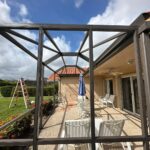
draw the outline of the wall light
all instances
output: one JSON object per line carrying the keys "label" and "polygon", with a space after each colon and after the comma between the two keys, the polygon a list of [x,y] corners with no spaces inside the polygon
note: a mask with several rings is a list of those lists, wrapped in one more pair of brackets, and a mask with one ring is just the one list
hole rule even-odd
{"label": "wall light", "polygon": [[128,64],[133,64],[135,60],[133,59],[129,59],[127,63]]}

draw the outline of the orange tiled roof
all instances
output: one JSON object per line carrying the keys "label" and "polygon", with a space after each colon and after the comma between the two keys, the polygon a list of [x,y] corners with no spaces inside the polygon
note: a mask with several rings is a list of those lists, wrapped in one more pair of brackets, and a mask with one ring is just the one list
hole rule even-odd
{"label": "orange tiled roof", "polygon": [[[84,70],[79,69],[75,67],[66,67],[68,68],[64,68],[56,73],[59,73],[57,74],[55,73],[51,74],[48,78],[48,81],[53,81],[55,77],[55,80],[59,80],[59,78],[58,74],[67,74],[69,75],[73,74],[77,74],[77,75],[84,72],[82,71]],[[86,68],[83,69],[86,70]]]}

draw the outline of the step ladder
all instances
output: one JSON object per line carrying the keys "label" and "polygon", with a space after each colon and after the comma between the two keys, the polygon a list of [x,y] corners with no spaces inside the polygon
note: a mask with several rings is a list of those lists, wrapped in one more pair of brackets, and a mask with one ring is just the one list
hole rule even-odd
{"label": "step ladder", "polygon": [[20,94],[21,93],[22,93],[24,101],[25,107],[28,108],[29,108],[30,105],[31,107],[31,103],[29,97],[29,96],[26,85],[25,84],[24,79],[22,78],[20,79],[19,79],[16,86],[14,91],[13,96],[10,103],[9,108],[11,107],[14,100],[15,100],[15,105],[17,105],[18,98]]}

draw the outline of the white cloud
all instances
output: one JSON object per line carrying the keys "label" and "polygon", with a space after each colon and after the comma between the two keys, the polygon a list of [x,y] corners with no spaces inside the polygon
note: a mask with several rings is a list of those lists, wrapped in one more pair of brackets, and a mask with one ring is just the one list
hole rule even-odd
{"label": "white cloud", "polygon": [[75,7],[77,8],[81,7],[82,3],[83,5],[84,0],[75,0]]}
{"label": "white cloud", "polygon": [[[0,37],[0,78],[7,79],[17,79],[21,77],[23,77],[26,79],[35,79],[36,75],[36,62],[34,59],[18,48],[13,44],[1,36]],[[27,15],[27,11],[26,6],[22,4],[17,4],[22,7],[20,7],[20,17],[16,15],[14,19],[11,15],[11,8],[7,3],[0,0],[0,11],[1,9],[0,18],[0,24],[5,25],[3,24],[10,23],[16,23],[16,19],[18,24],[23,22],[30,23],[32,21],[25,17]],[[58,37],[54,38],[54,41],[58,44],[59,48],[65,51],[70,51],[70,43],[66,40],[64,36],[60,36],[62,37]],[[37,51],[38,47],[37,46],[30,43],[15,36],[12,37],[15,38],[15,39],[37,56]],[[38,32],[36,32],[25,30],[17,30],[15,31],[19,33],[34,40],[38,40]],[[54,53],[44,49],[44,59],[51,57],[55,54]],[[55,49],[55,48],[47,39],[44,43],[44,44],[50,46],[50,47]],[[63,62],[56,60],[55,64],[57,68]],[[46,68],[45,75],[46,76],[48,76],[51,72],[47,69]],[[52,67],[54,67],[54,64],[52,64]]]}
{"label": "white cloud", "polygon": [[20,7],[19,15],[23,17],[28,15],[28,11],[26,6],[24,4],[20,4],[19,8]]}
{"label": "white cloud", "polygon": [[124,0],[126,1],[118,0],[110,0],[110,1],[106,9],[102,14],[98,14],[98,15],[93,17],[89,20],[88,24],[103,24],[120,25],[127,25],[131,23],[133,21],[142,13],[150,10],[150,1],[148,0]]}
{"label": "white cloud", "polygon": [[6,4],[8,3],[4,2],[0,1],[0,11],[1,9],[0,18],[0,24],[11,23],[12,23],[12,20],[10,16],[10,7]]}
{"label": "white cloud", "polygon": [[[89,24],[95,24],[112,25],[128,25],[132,23],[141,13],[146,12],[150,10],[150,0],[114,0],[110,0],[110,1],[104,12],[101,14],[96,14],[98,15],[91,17],[88,23]],[[93,37],[94,44],[105,39],[116,33],[108,32],[94,32]],[[98,57],[105,49],[109,44],[107,44],[104,46],[103,45],[97,49],[94,50],[95,58],[96,56]]]}
{"label": "white cloud", "polygon": [[1,70],[0,74],[0,78],[11,79],[17,79],[21,77],[23,77],[31,79],[35,78],[36,69],[35,64],[36,63],[34,59],[33,59],[23,52],[18,48],[8,41],[4,39],[4,38],[0,36],[0,42],[1,46],[0,51],[1,55],[0,56],[0,70]]}

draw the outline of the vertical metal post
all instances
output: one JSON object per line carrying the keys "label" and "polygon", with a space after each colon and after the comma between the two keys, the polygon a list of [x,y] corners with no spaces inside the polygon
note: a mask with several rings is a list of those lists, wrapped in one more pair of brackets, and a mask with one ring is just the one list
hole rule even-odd
{"label": "vertical metal post", "polygon": [[143,58],[143,65],[144,81],[145,88],[146,100],[146,106],[148,106],[144,108],[146,109],[147,107],[148,120],[150,126],[150,58],[149,60],[150,56],[150,40],[148,32],[146,33],[147,32],[143,32],[141,35],[142,42]]}
{"label": "vertical metal post", "polygon": [[91,135],[92,141],[91,146],[92,150],[95,150],[95,117],[94,113],[95,115],[94,110],[94,73],[93,69],[94,71],[94,67],[93,63],[94,65],[93,58],[93,38],[92,29],[90,29],[89,32],[89,70],[90,86],[90,104],[91,108],[90,106],[91,118]]}
{"label": "vertical metal post", "polygon": [[34,130],[33,145],[33,150],[38,150],[37,140],[38,140],[39,133],[40,119],[40,115],[41,101],[42,91],[41,93],[42,73],[42,62],[43,50],[42,46],[43,48],[43,31],[41,27],[39,30],[39,38],[38,53],[37,69],[37,74],[36,81],[37,79],[36,91],[35,106],[34,121]]}
{"label": "vertical metal post", "polygon": [[[146,137],[148,137],[148,131],[147,122],[146,107],[145,92],[144,83],[142,73],[143,72],[142,67],[142,63],[141,59],[142,59],[141,55],[141,51],[139,41],[138,35],[136,30],[135,32],[134,35],[134,43],[135,53],[136,67],[137,77],[138,89],[138,93],[140,108],[141,123],[142,131],[142,135]],[[149,144],[146,140],[145,142],[144,140],[143,145],[144,150],[150,149],[149,148]]]}
{"label": "vertical metal post", "polygon": [[55,94],[55,75],[54,73],[54,77],[53,86],[54,90],[53,90],[54,92],[53,95],[54,93],[53,98],[54,103],[56,106]]}
{"label": "vertical metal post", "polygon": [[43,127],[42,121],[43,115],[42,104],[43,100],[43,96],[44,84],[44,65],[42,65],[42,71],[41,84],[41,101],[40,114],[40,129],[44,128]]}
{"label": "vertical metal post", "polygon": [[61,78],[60,76],[59,85],[59,93],[58,94],[60,95],[57,95],[61,97],[62,96],[61,93],[62,93],[61,88]]}

